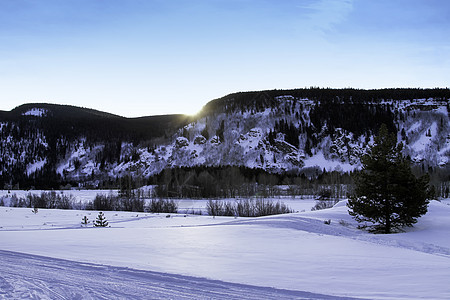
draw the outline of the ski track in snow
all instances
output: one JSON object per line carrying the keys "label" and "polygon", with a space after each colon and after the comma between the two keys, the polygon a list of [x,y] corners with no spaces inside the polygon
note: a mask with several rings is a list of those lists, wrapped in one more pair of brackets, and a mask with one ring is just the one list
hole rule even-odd
{"label": "ski track in snow", "polygon": [[332,296],[300,291],[295,291],[231,283],[208,279],[162,273],[78,262],[0,250],[0,299],[245,299],[358,299],[354,298]]}

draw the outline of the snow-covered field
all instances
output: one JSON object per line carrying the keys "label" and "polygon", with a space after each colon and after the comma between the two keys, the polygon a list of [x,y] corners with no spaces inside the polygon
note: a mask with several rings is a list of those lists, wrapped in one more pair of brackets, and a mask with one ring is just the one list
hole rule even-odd
{"label": "snow-covered field", "polygon": [[[119,212],[104,212],[110,224],[108,228],[81,227],[81,218],[86,215],[92,222],[98,213],[94,211],[57,210],[40,209],[36,215],[28,208],[0,207],[0,299],[149,299],[339,299],[343,298],[386,299],[450,299],[450,205],[448,200],[443,202],[431,201],[428,213],[412,228],[403,233],[387,235],[374,235],[356,229],[357,224],[349,217],[344,200],[333,208],[320,211],[308,211],[293,214],[255,218],[216,217],[178,214],[162,214]],[[323,224],[330,218],[331,225]]]}

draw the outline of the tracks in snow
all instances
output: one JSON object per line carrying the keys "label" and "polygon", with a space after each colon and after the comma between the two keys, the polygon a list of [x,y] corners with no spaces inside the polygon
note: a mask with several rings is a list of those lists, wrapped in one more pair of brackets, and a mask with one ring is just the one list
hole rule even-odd
{"label": "tracks in snow", "polygon": [[354,299],[296,291],[278,289],[237,284],[201,278],[116,267],[84,263],[0,250],[0,299],[132,299],[256,299]]}

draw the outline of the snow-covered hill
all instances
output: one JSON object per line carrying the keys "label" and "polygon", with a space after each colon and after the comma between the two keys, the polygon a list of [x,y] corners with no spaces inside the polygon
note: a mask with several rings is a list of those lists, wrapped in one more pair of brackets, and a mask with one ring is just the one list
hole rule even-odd
{"label": "snow-covered hill", "polygon": [[[273,172],[279,172],[309,168],[331,171],[350,171],[360,167],[360,157],[373,140],[373,131],[359,136],[343,128],[335,128],[332,133],[327,133],[326,126],[316,129],[309,118],[309,114],[316,104],[312,101],[305,99],[295,100],[289,97],[278,97],[278,106],[258,112],[224,112],[206,116],[184,127],[165,144],[158,145],[150,151],[144,148],[139,149],[137,159],[124,161],[110,169],[110,174],[115,176],[125,172],[140,172],[145,175],[159,173],[163,168],[170,167],[205,165],[209,166],[232,165],[260,168]],[[446,102],[417,100],[418,101],[393,101],[389,102],[397,116],[394,123],[397,129],[398,140],[405,144],[405,155],[409,155],[415,163],[433,167],[448,167],[450,155],[450,126]],[[303,127],[312,129],[317,142],[307,150],[310,137],[306,132],[299,132],[297,146],[286,141],[286,134],[281,132],[276,133],[274,138],[270,139],[270,133],[275,132],[275,124],[281,121],[292,124],[298,129]],[[129,145],[123,144],[124,155],[131,158]],[[387,103],[381,103],[376,105],[382,106]],[[219,132],[222,125],[223,133]],[[224,135],[219,137],[218,132]]]}
{"label": "snow-covered hill", "polygon": [[[116,116],[104,116],[99,112],[91,113],[72,124],[81,124],[79,128],[69,127],[62,133],[52,130],[52,107],[41,108],[30,106],[23,110],[16,121],[0,121],[0,179],[6,189],[16,185],[29,187],[36,185],[40,187],[46,182],[77,182],[94,186],[128,175],[144,178],[157,174],[167,168],[201,166],[244,166],[250,168],[259,168],[274,173],[284,172],[314,174],[324,171],[349,172],[360,166],[360,157],[367,149],[382,122],[387,123],[389,128],[397,133],[398,140],[405,144],[404,151],[421,170],[440,169],[445,173],[450,171],[450,128],[448,111],[449,103],[446,98],[405,100],[365,100],[361,102],[345,99],[321,101],[314,98],[304,98],[291,95],[273,96],[261,92],[244,101],[237,95],[231,95],[205,106],[203,113],[178,127],[173,125],[178,130],[166,131],[157,124],[175,124],[172,118],[160,123],[155,120],[145,126],[135,120],[131,131],[123,131],[128,121]],[[106,130],[108,125],[103,125],[100,131],[82,129],[92,124],[104,124],[115,124],[119,129]],[[152,137],[143,137],[146,130],[159,133]],[[57,124],[65,124],[64,118],[59,118]]]}
{"label": "snow-covered hill", "polygon": [[[450,299],[448,280],[450,276],[450,241],[448,237],[450,230],[450,202],[431,201],[428,214],[418,220],[416,225],[402,233],[386,235],[374,235],[357,229],[357,223],[350,218],[344,200],[331,209],[259,218],[244,218],[179,215],[121,212],[105,212],[111,228],[81,227],[81,219],[85,214],[92,221],[98,212],[40,209],[36,215],[28,208],[16,208],[0,207],[0,298],[9,299],[30,298],[105,298],[112,299],[133,297],[137,299],[152,297],[174,298],[305,299],[340,299],[339,297],[366,299]],[[323,220],[332,220],[328,226]]]}

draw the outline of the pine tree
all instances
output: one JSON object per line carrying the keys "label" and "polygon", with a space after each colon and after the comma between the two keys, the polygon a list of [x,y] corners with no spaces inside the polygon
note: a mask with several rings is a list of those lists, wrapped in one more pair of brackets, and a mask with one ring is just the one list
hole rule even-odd
{"label": "pine tree", "polygon": [[206,122],[204,129],[201,131],[201,135],[205,137],[207,139],[205,140],[209,140],[209,131],[207,123]]}
{"label": "pine tree", "polygon": [[85,216],[83,217],[81,222],[82,226],[85,226],[86,227],[90,222],[87,216]]}
{"label": "pine tree", "polygon": [[107,227],[108,225],[108,221],[106,219],[105,214],[104,216],[103,212],[99,212],[99,213],[96,220],[95,219],[94,226],[97,227]]}
{"label": "pine tree", "polygon": [[219,138],[221,142],[224,142],[224,120],[222,120],[220,124],[220,127],[216,130],[216,134]]}
{"label": "pine tree", "polygon": [[373,222],[375,231],[390,233],[395,229],[405,226],[411,226],[418,221],[416,219],[427,212],[428,199],[428,185],[429,177],[425,175],[418,179],[412,174],[409,162],[401,153],[402,147],[401,143],[397,146],[395,134],[389,134],[386,124],[382,125],[373,145],[362,159],[363,168],[355,179],[355,193],[348,201],[349,213],[359,222]]}

